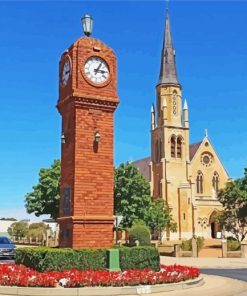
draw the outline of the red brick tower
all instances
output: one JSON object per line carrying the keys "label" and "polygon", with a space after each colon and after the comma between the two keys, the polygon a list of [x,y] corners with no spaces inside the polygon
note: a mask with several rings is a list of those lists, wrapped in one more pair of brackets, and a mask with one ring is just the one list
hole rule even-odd
{"label": "red brick tower", "polygon": [[73,44],[66,52],[62,54],[59,66],[60,77],[59,84],[59,98],[57,107],[62,117],[62,146],[60,215],[59,220],[60,230],[59,243],[60,247],[85,248],[111,247],[113,243],[113,192],[114,182],[113,153],[114,112],[119,102],[117,92],[116,59],[114,51],[99,40],[89,37],[82,37]]}

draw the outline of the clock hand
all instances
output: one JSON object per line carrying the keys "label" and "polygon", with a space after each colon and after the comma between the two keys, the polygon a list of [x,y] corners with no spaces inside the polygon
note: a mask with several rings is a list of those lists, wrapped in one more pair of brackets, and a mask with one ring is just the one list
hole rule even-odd
{"label": "clock hand", "polygon": [[102,74],[109,73],[107,71],[103,70],[99,70],[98,72]]}
{"label": "clock hand", "polygon": [[100,68],[101,68],[102,64],[102,61],[97,68],[98,69],[94,69],[95,74],[97,74],[98,73]]}

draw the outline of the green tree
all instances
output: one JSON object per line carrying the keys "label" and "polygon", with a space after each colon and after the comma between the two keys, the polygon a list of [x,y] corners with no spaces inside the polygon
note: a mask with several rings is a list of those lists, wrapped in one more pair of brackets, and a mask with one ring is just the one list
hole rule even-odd
{"label": "green tree", "polygon": [[29,239],[34,240],[38,239],[38,241],[42,241],[45,238],[46,234],[47,227],[44,223],[40,222],[41,223],[33,223],[29,225],[29,227],[28,231],[27,236]]}
{"label": "green tree", "polygon": [[141,223],[136,223],[134,222],[131,228],[128,230],[129,234],[129,242],[130,246],[134,246],[136,245],[136,241],[138,241],[140,246],[150,245],[150,231],[149,227],[144,224],[144,225]]}
{"label": "green tree", "polygon": [[154,199],[150,204],[149,208],[147,209],[145,213],[144,220],[146,224],[150,229],[153,232],[158,232],[159,236],[159,240],[161,240],[161,233],[165,228],[169,228],[172,232],[176,230],[176,224],[173,220],[172,216],[169,211],[169,209],[165,206],[164,201],[163,199],[159,198],[158,199]]}
{"label": "green tree", "polygon": [[144,220],[146,210],[148,209],[151,203],[150,190],[150,186],[146,179],[141,175],[136,167],[132,164],[127,162],[127,163],[118,165],[120,166],[115,169],[114,199],[114,210],[115,214],[119,214],[123,216],[121,224],[124,228],[130,228],[134,220]]}
{"label": "green tree", "polygon": [[11,224],[11,225],[7,230],[8,234],[12,237],[17,239],[21,239],[25,237],[27,235],[28,231],[28,223],[27,223],[23,221],[18,221],[20,222],[15,222]]}
{"label": "green tree", "polygon": [[223,204],[224,210],[220,212],[217,217],[217,221],[224,227],[226,231],[230,231],[235,236],[238,241],[242,241],[246,237],[247,233],[247,169],[245,169],[245,176],[242,178],[228,183],[225,189],[221,190],[218,194],[218,199]]}
{"label": "green tree", "polygon": [[60,160],[55,160],[50,168],[44,168],[40,169],[39,176],[39,183],[33,186],[33,190],[31,193],[27,193],[25,197],[25,206],[28,213],[34,213],[37,217],[44,214],[48,214],[52,218],[56,219],[59,213],[60,185],[61,165]]}

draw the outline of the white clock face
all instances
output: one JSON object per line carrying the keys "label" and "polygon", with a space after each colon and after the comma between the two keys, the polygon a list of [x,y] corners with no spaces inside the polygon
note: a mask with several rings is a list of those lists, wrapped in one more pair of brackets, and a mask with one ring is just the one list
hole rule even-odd
{"label": "white clock face", "polygon": [[68,82],[70,76],[71,70],[70,63],[69,59],[67,59],[64,64],[63,66],[61,79],[62,79],[61,81],[63,86],[66,86]]}
{"label": "white clock face", "polygon": [[109,68],[105,61],[102,59],[98,57],[90,57],[86,62],[84,66],[84,71],[86,75],[89,80],[96,84],[101,84],[108,80],[109,78]]}

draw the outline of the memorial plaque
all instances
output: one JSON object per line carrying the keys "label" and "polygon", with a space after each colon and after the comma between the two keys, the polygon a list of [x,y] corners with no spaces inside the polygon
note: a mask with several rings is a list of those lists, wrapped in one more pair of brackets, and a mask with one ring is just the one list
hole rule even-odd
{"label": "memorial plaque", "polygon": [[71,211],[71,188],[69,187],[63,189],[63,213],[66,215],[70,215]]}

